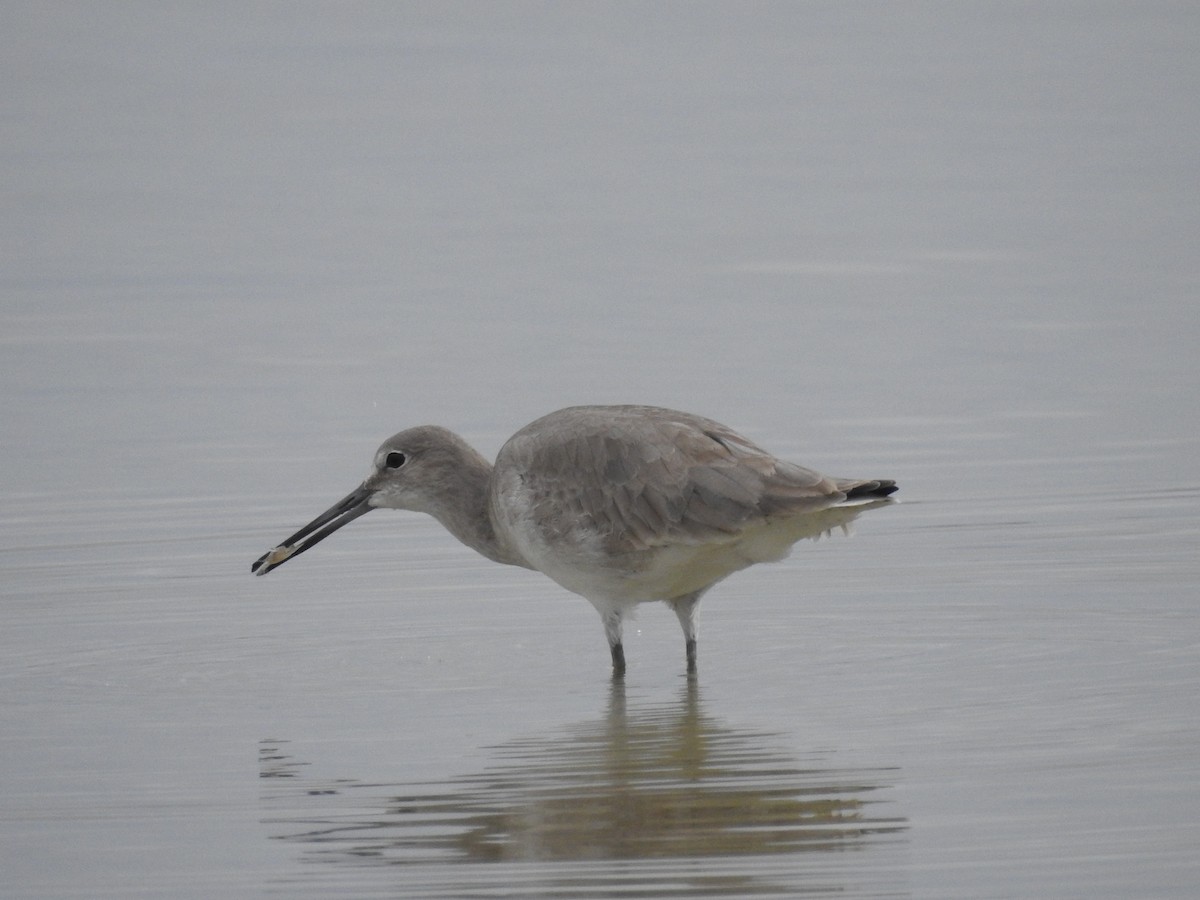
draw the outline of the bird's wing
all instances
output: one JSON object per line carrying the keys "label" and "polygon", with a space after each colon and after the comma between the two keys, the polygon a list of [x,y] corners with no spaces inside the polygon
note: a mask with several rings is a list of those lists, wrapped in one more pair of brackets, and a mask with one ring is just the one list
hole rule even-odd
{"label": "bird's wing", "polygon": [[575,421],[564,417],[555,423],[554,440],[534,440],[526,445],[530,454],[523,469],[538,481],[530,486],[547,510],[568,511],[574,525],[594,530],[613,550],[638,551],[673,543],[695,544],[733,540],[746,529],[775,517],[789,517],[828,508],[846,498],[835,482],[812,470],[778,460],[724,425],[700,417],[664,410],[632,410],[628,416],[592,419],[581,413]]}

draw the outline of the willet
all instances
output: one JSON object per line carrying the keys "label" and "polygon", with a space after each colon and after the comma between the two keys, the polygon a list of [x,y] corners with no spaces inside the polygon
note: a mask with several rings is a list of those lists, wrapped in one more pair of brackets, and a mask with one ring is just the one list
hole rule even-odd
{"label": "willet", "polygon": [[776,458],[724,425],[692,414],[648,406],[577,406],[551,413],[522,428],[503,445],[493,466],[454,432],[432,425],[404,430],[385,441],[375,454],[373,470],[357,489],[253,563],[251,570],[261,576],[310,548],[347,523],[377,507],[429,513],[462,542],[492,561],[536,570],[591,602],[601,616],[610,648],[614,676],[625,672],[621,621],[639,603],[662,600],[675,611],[684,632],[688,673],[696,671],[696,608],[703,594],[718,581],[752,564],[783,559],[797,541],[845,528],[862,511],[889,503],[897,484],[893,480],[834,478]]}

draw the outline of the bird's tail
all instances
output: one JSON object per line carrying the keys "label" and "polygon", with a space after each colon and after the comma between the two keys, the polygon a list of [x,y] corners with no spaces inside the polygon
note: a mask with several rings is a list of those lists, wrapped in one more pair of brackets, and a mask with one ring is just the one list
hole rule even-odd
{"label": "bird's tail", "polygon": [[793,542],[802,538],[819,539],[838,530],[850,535],[850,525],[859,515],[874,508],[893,505],[896,501],[889,496],[898,489],[893,480],[835,479],[836,486],[845,496],[842,500],[822,509],[796,517],[791,532]]}
{"label": "bird's tail", "polygon": [[846,501],[858,501],[873,500],[885,498],[897,491],[898,487],[895,481],[890,479],[876,479],[872,480],[852,479],[838,479],[837,484],[838,489],[846,494]]}

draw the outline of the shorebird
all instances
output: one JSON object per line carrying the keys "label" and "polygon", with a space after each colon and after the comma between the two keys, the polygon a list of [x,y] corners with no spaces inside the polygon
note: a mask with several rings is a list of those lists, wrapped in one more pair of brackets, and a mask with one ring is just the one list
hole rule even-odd
{"label": "shorebird", "polygon": [[687,672],[696,672],[696,608],[705,591],[724,578],[753,564],[786,558],[795,542],[845,528],[863,511],[890,503],[897,484],[891,479],[834,478],[774,457],[725,425],[692,414],[650,406],[576,406],[553,412],[520,429],[503,445],[493,465],[455,433],[437,426],[417,426],[388,438],[375,453],[372,471],[357,489],[254,562],[251,570],[261,576],[310,548],[352,520],[378,507],[428,513],[464,544],[495,562],[537,570],[590,602],[600,614],[609,646],[614,677],[626,671],[621,622],[637,604],[661,600],[674,610],[684,632]]}

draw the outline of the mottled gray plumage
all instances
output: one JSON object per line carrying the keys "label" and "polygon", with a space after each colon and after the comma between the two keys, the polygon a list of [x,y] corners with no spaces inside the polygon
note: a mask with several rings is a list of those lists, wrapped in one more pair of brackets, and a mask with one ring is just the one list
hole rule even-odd
{"label": "mottled gray plumage", "polygon": [[253,570],[262,575],[311,546],[353,518],[379,506],[430,513],[464,543],[494,561],[535,569],[589,600],[602,615],[616,673],[624,671],[621,620],[638,603],[661,599],[675,610],[685,634],[689,672],[695,669],[695,609],[703,592],[724,577],[747,566],[785,557],[795,542],[843,527],[864,510],[889,503],[896,486],[891,480],[835,479],[775,458],[724,425],[692,414],[645,406],[583,406],[557,411],[522,428],[501,448],[494,467],[455,434],[437,426],[415,427],[387,439],[376,453],[374,471],[356,491],[253,564]]}

